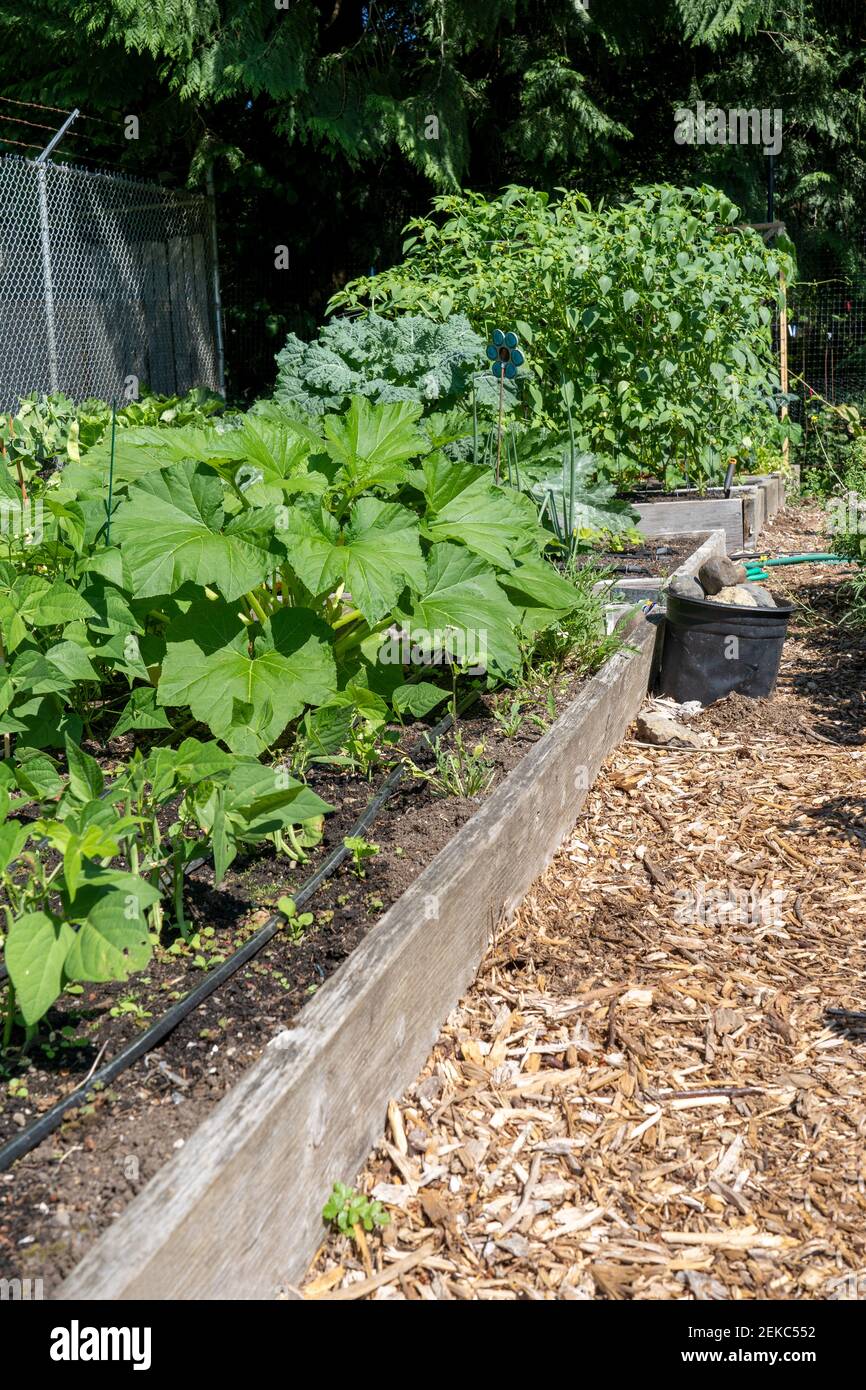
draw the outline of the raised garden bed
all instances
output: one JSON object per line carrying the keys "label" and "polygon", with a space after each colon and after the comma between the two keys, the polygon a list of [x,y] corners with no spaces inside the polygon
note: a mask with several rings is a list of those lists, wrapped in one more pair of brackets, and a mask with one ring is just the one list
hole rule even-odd
{"label": "raised garden bed", "polygon": [[730,496],[725,497],[722,488],[709,489],[702,493],[692,490],[673,493],[659,493],[657,497],[636,498],[633,504],[638,514],[638,529],[648,537],[662,534],[704,532],[718,528],[724,529],[728,551],[734,551],[757,544],[761,529],[766,520],[765,495],[767,486],[760,482],[754,485],[739,485],[732,488]]}
{"label": "raised garden bed", "polygon": [[723,555],[727,552],[725,531],[720,528],[707,533],[685,536],[675,533],[659,535],[656,540],[667,544],[681,554],[684,549],[687,553],[685,559],[673,568],[659,565],[655,576],[617,576],[602,583],[607,590],[606,613],[608,630],[612,631],[616,625],[635,604],[647,601],[655,603],[664,608],[665,585],[674,574],[695,575],[702,564],[713,555]]}
{"label": "raised garden bed", "polygon": [[[96,1090],[77,1092],[87,1103],[68,1112],[62,1129],[0,1176],[0,1275],[8,1272],[4,1256],[14,1249],[12,1274],[22,1257],[50,1289],[111,1220],[260,1055],[264,1042],[292,1017],[362,941],[367,932],[481,804],[481,796],[437,796],[425,782],[406,776],[365,833],[379,848],[360,879],[348,861],[321,884],[310,904],[313,919],[295,936],[285,928],[183,1020],[142,1060]],[[309,850],[306,864],[295,865],[266,845],[239,856],[217,890],[210,861],[187,879],[187,912],[192,938],[154,955],[146,971],[126,981],[91,984],[62,996],[12,1084],[0,1090],[0,1144],[15,1139],[108,1059],[138,1040],[170,1007],[207,981],[223,960],[246,948],[283,894],[292,895],[338,850],[368,805],[384,786],[387,766],[369,781],[351,771],[311,766],[308,785],[337,808],[326,818],[322,843]],[[507,714],[513,693],[483,697],[459,719],[461,736],[470,747],[482,741],[497,786],[532,748],[552,720],[546,692],[523,692],[519,725],[505,732],[493,717],[501,700]],[[432,758],[416,749],[426,725],[410,723],[388,756],[391,763],[415,746],[414,761],[427,768]],[[552,692],[558,714],[570,704],[585,679],[567,665]]]}
{"label": "raised garden bed", "polygon": [[670,532],[654,536],[643,541],[604,551],[593,549],[583,558],[609,570],[617,581],[634,579],[666,577],[671,574],[692,555],[697,543],[695,536],[691,533]]}
{"label": "raised garden bed", "polygon": [[764,475],[747,475],[739,481],[745,486],[758,485],[765,491],[765,524],[773,520],[785,505],[789,487],[797,489],[799,485],[799,465],[791,468],[787,476],[780,471]]}
{"label": "raised garden bed", "polygon": [[379,1129],[387,1101],[414,1076],[443,1018],[468,984],[502,913],[509,915],[569,829],[603,758],[617,744],[646,691],[657,634],[657,626],[638,616],[627,636],[629,646],[588,681],[546,734],[434,858],[288,1028],[271,1041],[261,1057],[88,1253],[58,1291],[65,1298],[187,1298],[268,1296],[280,1281],[299,1278],[321,1235],[321,1203],[334,1180],[354,1173]]}

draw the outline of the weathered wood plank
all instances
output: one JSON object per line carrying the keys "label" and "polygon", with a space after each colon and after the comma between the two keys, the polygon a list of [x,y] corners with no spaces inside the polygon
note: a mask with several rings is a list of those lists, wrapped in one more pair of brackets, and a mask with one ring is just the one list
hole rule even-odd
{"label": "weathered wood plank", "polygon": [[667,499],[656,502],[634,504],[639,516],[638,529],[645,535],[654,536],[663,531],[674,532],[697,532],[720,528],[725,531],[728,550],[742,549],[744,543],[743,498],[739,495],[726,498]]}
{"label": "weathered wood plank", "polygon": [[551,729],[403,895],[347,961],[216,1108],[185,1145],[92,1248],[59,1290],[60,1299],[252,1299],[270,1296],[280,1281],[298,1281],[322,1236],[321,1207],[334,1180],[350,1180],[381,1133],[388,1100],[402,1092],[422,1067],[442,1022],[471,981],[501,911],[512,912],[571,827],[605,756],[619,741],[644,697],[656,638],[656,626],[639,617],[627,639],[634,650],[614,656],[584,688]]}
{"label": "weathered wood plank", "polygon": [[757,545],[761,530],[765,523],[765,492],[762,486],[745,489],[742,494],[743,514],[743,547],[748,549]]}
{"label": "weathered wood plank", "polygon": [[758,475],[754,478],[748,478],[749,482],[755,481],[765,489],[765,504],[766,512],[765,521],[771,521],[784,505],[785,497],[785,489],[783,480],[780,474],[774,473],[764,475]]}

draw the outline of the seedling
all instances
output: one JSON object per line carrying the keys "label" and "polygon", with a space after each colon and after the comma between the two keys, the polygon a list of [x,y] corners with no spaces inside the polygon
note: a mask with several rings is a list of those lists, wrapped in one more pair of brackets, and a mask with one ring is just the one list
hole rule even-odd
{"label": "seedling", "polygon": [[343,839],[344,846],[352,855],[354,872],[360,880],[366,877],[365,863],[380,852],[380,847],[376,844],[367,841],[362,837],[350,836]]}
{"label": "seedling", "polygon": [[510,738],[515,737],[519,731],[523,722],[522,703],[519,699],[514,698],[507,707],[498,707],[493,710],[493,718],[504,736]]}
{"label": "seedling", "polygon": [[278,911],[285,917],[289,936],[293,943],[298,944],[303,938],[308,927],[312,925],[315,919],[313,913],[299,913],[294,899],[288,896],[283,896],[278,900],[277,907]]}
{"label": "seedling", "polygon": [[322,1212],[325,1221],[334,1225],[342,1234],[350,1236],[359,1243],[358,1229],[369,1232],[387,1225],[390,1221],[390,1216],[378,1200],[372,1200],[356,1190],[340,1182],[336,1182]]}
{"label": "seedling", "polygon": [[137,1022],[143,1022],[152,1017],[151,1013],[145,1010],[142,1005],[133,999],[127,998],[122,1000],[109,1010],[110,1016],[116,1018],[126,1015],[132,1015]]}

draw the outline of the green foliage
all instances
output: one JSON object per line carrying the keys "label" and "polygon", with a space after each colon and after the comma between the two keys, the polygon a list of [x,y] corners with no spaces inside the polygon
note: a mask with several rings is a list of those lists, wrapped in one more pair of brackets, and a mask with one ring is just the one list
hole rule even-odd
{"label": "green foliage", "polygon": [[[46,394],[34,392],[19,399],[17,409],[0,415],[0,437],[3,441],[8,463],[17,479],[21,468],[27,480],[38,478],[47,465],[80,461],[82,450],[90,449],[111,430],[111,407],[105,402],[90,398],[77,406],[63,393]],[[116,430],[147,426],[181,426],[202,423],[223,408],[223,398],[204,388],[193,388],[183,396],[162,396],[144,389],[139,397],[116,410]]]}
{"label": "green foliage", "polygon": [[[862,566],[839,586],[839,595],[843,608],[841,622],[846,626],[861,630],[866,629],[866,567]],[[864,558],[861,556],[852,556],[852,558]]]}
{"label": "green foliage", "polygon": [[[23,547],[0,571],[0,625],[9,662],[3,680],[0,730],[36,746],[61,739],[64,720],[91,727],[93,689],[123,682],[128,693],[115,730],[169,727],[185,712],[238,754],[258,755],[279,742],[308,709],[340,708],[348,688],[366,723],[380,721],[391,699],[404,711],[402,671],[382,670],[376,654],[391,623],[468,634],[485,629],[490,671],[504,677],[520,668],[519,636],[563,615],[577,598],[542,557],[553,537],[539,526],[534,502],[508,486],[495,486],[486,468],[450,461],[420,426],[420,403],[375,404],[355,396],[347,412],[314,422],[247,417],[230,426],[127,430],[116,462],[110,546],[106,528],[104,447],[98,443],[52,482],[45,494],[63,513],[48,521],[41,546]],[[357,757],[370,765],[356,729]],[[70,516],[77,522],[74,536],[63,533]]]}
{"label": "green foliage", "polygon": [[307,344],[292,333],[277,358],[278,373],[274,396],[278,403],[294,406],[313,416],[346,409],[353,395],[379,402],[420,401],[426,408],[448,409],[466,393],[472,376],[485,366],[484,343],[463,315],[450,315],[442,324],[415,314],[392,320],[373,314],[359,319],[336,318],[321,329],[317,340]]}
{"label": "green foliage", "polygon": [[32,777],[54,772],[47,759],[25,760],[17,767],[5,761],[0,767],[0,799],[3,822],[0,828],[0,877],[7,923],[5,956],[11,984],[3,1039],[8,1043],[16,1010],[27,1028],[32,1030],[68,981],[122,979],[145,966],[152,951],[145,913],[159,899],[159,891],[145,880],[111,863],[121,856],[124,839],[135,829],[135,819],[116,806],[115,796],[102,797],[102,776],[95,761],[69,742],[67,749],[70,773],[62,799],[46,804],[43,818],[22,821],[9,814],[31,803]]}
{"label": "green foliage", "polygon": [[476,743],[471,748],[466,746],[462,731],[458,727],[450,740],[440,737],[432,744],[433,768],[423,769],[411,760],[407,760],[407,767],[413,777],[425,781],[436,795],[470,798],[482,795],[488,791],[495,776],[495,767],[485,756],[484,743]]}
{"label": "green foliage", "polygon": [[[213,855],[215,881],[219,884],[241,848],[268,841],[294,858],[321,838],[322,816],[333,808],[280,767],[265,767],[254,758],[234,757],[213,744],[187,738],[177,748],[157,747],[145,757],[138,751],[108,788],[96,761],[66,738],[67,776],[60,776],[51,757],[22,748],[13,763],[0,763],[0,880],[8,923],[4,952],[13,994],[7,1002],[6,1039],[10,1036],[16,1012],[29,1030],[35,1026],[70,982],[123,980],[146,966],[163,923],[163,898],[169,901],[176,926],[186,935],[183,901],[183,872],[193,856]],[[10,818],[10,813],[37,801],[42,817],[27,821]],[[52,851],[57,861],[50,866],[45,850]]]}
{"label": "green foliage", "polygon": [[303,940],[306,930],[315,922],[315,915],[310,912],[300,913],[294,898],[285,895],[280,897],[277,903],[277,907],[286,920],[286,926],[291,940],[296,944]]}
{"label": "green foliage", "polygon": [[720,41],[731,35],[754,31],[760,21],[776,20],[774,0],[676,0],[676,7],[682,19],[685,38],[696,44],[718,45]]}
{"label": "green foliage", "polygon": [[410,221],[403,263],[371,279],[356,280],[332,298],[331,306],[362,310],[375,304],[379,313],[425,312],[441,316],[460,309],[485,334],[496,323],[511,323],[532,351],[528,392],[535,408],[561,419],[560,386],[565,377],[572,393],[577,450],[604,458],[622,487],[650,475],[669,485],[719,483],[730,460],[747,452],[754,442],[776,441],[796,429],[780,420],[781,393],[772,347],[772,311],[778,300],[780,269],[791,270],[786,256],[768,250],[757,234],[737,228],[737,208],[716,189],[655,186],[641,190],[626,206],[592,211],[587,200],[570,192],[553,202],[544,193],[512,186],[493,201],[474,193],[436,197],[433,218]]}
{"label": "green foliage", "polygon": [[[829,542],[834,554],[858,561],[866,561],[866,420],[855,402],[833,405],[818,396],[807,407],[809,414],[809,441],[821,465],[806,469],[803,479],[803,490],[824,500]],[[861,611],[862,586],[853,580],[846,593],[854,596],[854,609]]]}
{"label": "green foliage", "polygon": [[[388,720],[424,716],[455,692],[467,663],[450,649],[456,635],[467,649],[483,636],[485,680],[519,679],[526,645],[581,605],[581,594],[545,557],[555,538],[541,527],[532,498],[492,479],[488,468],[448,458],[439,444],[455,436],[446,416],[423,418],[420,402],[377,403],[354,395],[346,412],[309,419],[259,414],[212,422],[200,416],[179,427],[138,423],[119,434],[109,518],[104,438],[69,454],[63,470],[36,474],[45,516],[39,535],[6,538],[7,558],[0,562],[0,730],[15,756],[0,765],[0,877],[7,922],[5,948],[10,980],[3,1037],[7,1045],[17,1020],[31,1032],[70,982],[122,980],[143,967],[167,922],[191,940],[184,910],[184,872],[195,858],[211,856],[218,884],[242,849],[268,843],[297,863],[321,840],[328,807],[296,774],[313,758],[371,774],[397,736]],[[438,789],[470,797],[487,787],[493,769],[458,738],[437,760]],[[79,746],[84,733],[104,741],[121,733],[142,742],[108,787],[97,762]],[[389,633],[419,634],[420,664],[448,666],[446,681],[416,667],[415,649],[391,651]],[[358,875],[376,847],[359,839],[348,842]],[[290,746],[292,770],[260,760],[280,745]],[[42,749],[63,747],[65,769]],[[11,814],[20,807],[35,808],[29,822]],[[211,740],[182,736],[189,730],[209,731]],[[523,458],[531,472],[533,451],[524,440]]]}
{"label": "green foliage", "polygon": [[366,876],[365,863],[379,853],[379,846],[359,836],[344,837],[343,843],[346,849],[351,853],[354,871],[358,878],[362,879]]}
{"label": "green foliage", "polygon": [[364,1231],[370,1232],[376,1228],[381,1228],[390,1223],[390,1217],[379,1201],[370,1199],[356,1190],[340,1182],[336,1182],[322,1212],[324,1222],[332,1224],[343,1234],[356,1238],[355,1229],[360,1226]]}
{"label": "green foliage", "polygon": [[[295,0],[280,9],[251,0],[173,1],[143,8],[134,0],[6,0],[0,15],[0,87],[9,98],[44,100],[103,120],[77,123],[61,148],[177,185],[202,183],[204,169],[214,162],[229,324],[226,337],[230,379],[247,394],[270,386],[273,356],[289,329],[313,337],[328,288],[399,257],[399,229],[432,192],[531,183],[546,189],[582,187],[595,199],[622,200],[637,180],[711,185],[724,189],[752,221],[766,217],[766,161],[758,147],[675,144],[673,113],[678,107],[783,108],[785,145],[775,168],[778,211],[801,250],[831,250],[836,264],[815,277],[863,267],[859,233],[866,203],[864,51],[859,7],[805,0],[786,7],[774,0],[628,0],[584,6],[576,0],[439,0],[432,6],[402,0],[384,6]],[[276,243],[291,245],[292,274],[248,273]],[[27,144],[44,135],[14,118],[34,119],[33,111],[7,106],[3,136]],[[141,116],[140,139],[123,140],[123,115],[132,110]]]}
{"label": "green foliage", "polygon": [[616,634],[606,634],[605,595],[602,585],[611,572],[596,565],[591,554],[573,552],[563,569],[579,600],[571,612],[539,631],[528,651],[525,680],[531,686],[537,683],[540,676],[556,674],[567,666],[570,672],[589,676],[622,647]]}
{"label": "green foliage", "polygon": [[863,401],[852,400],[840,405],[833,405],[813,393],[805,405],[805,421],[802,456],[802,486],[805,493],[824,498],[850,490],[862,491],[862,474],[866,466],[866,429],[863,422],[866,411]]}

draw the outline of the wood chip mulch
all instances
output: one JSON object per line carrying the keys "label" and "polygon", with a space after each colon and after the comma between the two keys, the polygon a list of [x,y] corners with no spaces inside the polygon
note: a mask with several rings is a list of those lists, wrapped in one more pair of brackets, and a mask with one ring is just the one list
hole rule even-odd
{"label": "wood chip mulch", "polygon": [[[355,1185],[385,1203],[392,1221],[382,1234],[326,1237],[301,1293],[307,1299],[811,1299],[863,1297],[866,1290],[866,727],[866,640],[837,622],[836,593],[842,567],[796,566],[773,585],[805,603],[788,641],[779,692],[771,703],[731,698],[689,722],[707,737],[702,749],[664,749],[626,740],[606,763],[568,840],[489,951],[471,990],[451,1014],[416,1085],[389,1107],[386,1132]],[[770,551],[826,548],[815,509],[785,512],[763,544]]]}

